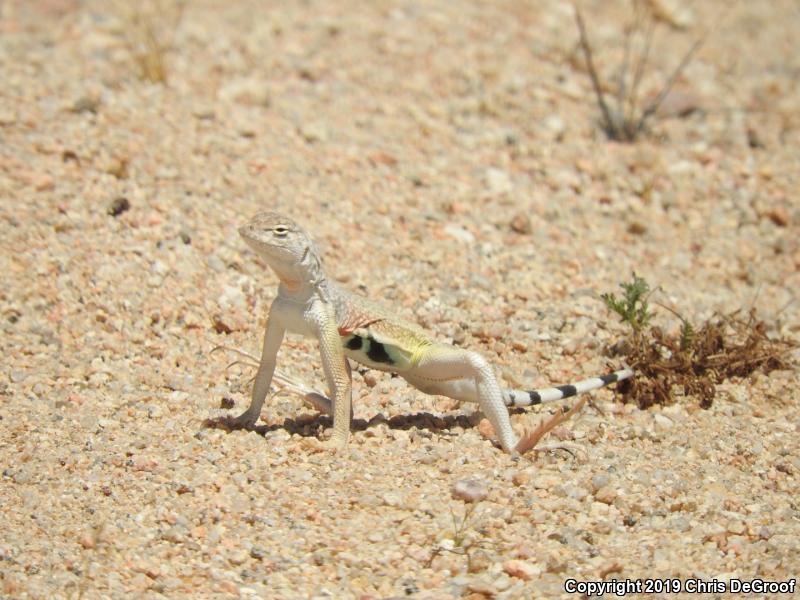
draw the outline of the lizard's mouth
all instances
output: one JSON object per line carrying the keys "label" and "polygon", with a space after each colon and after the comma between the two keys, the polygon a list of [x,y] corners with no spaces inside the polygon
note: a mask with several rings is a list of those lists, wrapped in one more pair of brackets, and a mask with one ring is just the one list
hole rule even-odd
{"label": "lizard's mouth", "polygon": [[[270,265],[274,269],[284,270],[286,263],[292,261],[287,261],[285,254],[281,252],[281,248],[266,241],[262,240],[255,236],[248,235],[244,232],[242,236],[247,245],[258,255]],[[240,229],[240,233],[246,228],[244,227]]]}

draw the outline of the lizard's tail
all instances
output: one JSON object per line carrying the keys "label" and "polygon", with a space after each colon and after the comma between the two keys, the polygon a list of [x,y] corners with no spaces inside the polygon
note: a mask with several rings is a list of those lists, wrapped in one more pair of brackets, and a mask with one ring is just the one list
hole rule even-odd
{"label": "lizard's tail", "polygon": [[524,407],[555,401],[585,393],[628,378],[633,376],[633,370],[627,367],[620,370],[600,376],[587,379],[576,383],[528,391],[516,390],[504,390],[503,395],[504,402],[507,406]]}

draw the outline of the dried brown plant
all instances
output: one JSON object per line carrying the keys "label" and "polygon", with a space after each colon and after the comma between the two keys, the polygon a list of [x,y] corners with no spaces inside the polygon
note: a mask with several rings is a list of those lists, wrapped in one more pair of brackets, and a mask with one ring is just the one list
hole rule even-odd
{"label": "dried brown plant", "polygon": [[117,0],[114,4],[114,9],[121,21],[122,33],[125,45],[141,79],[155,83],[166,83],[168,79],[167,55],[173,47],[174,35],[182,19],[186,0],[144,0],[137,2],[128,2],[124,0]]}
{"label": "dried brown plant", "polygon": [[579,35],[579,43],[601,115],[601,125],[608,138],[617,141],[634,142],[647,128],[648,122],[656,113],[681,75],[705,41],[708,31],[694,41],[654,98],[645,104],[640,94],[641,85],[649,65],[655,32],[658,25],[668,21],[653,7],[653,3],[640,0],[632,0],[632,21],[625,28],[624,54],[615,95],[608,94],[605,90],[595,65],[594,54],[589,39],[585,21],[577,3],[573,2],[574,13]]}
{"label": "dried brown plant", "polygon": [[618,388],[623,398],[633,400],[642,408],[657,404],[671,404],[676,386],[686,395],[697,397],[704,408],[710,407],[716,394],[716,385],[730,378],[744,378],[759,370],[766,373],[776,369],[789,368],[788,353],[799,345],[791,339],[772,339],[767,334],[767,324],[757,317],[755,308],[746,313],[739,311],[713,317],[697,329],[681,317],[683,324],[680,335],[667,337],[659,327],[653,326],[646,333],[629,338],[624,354],[636,373],[634,378],[621,382]]}

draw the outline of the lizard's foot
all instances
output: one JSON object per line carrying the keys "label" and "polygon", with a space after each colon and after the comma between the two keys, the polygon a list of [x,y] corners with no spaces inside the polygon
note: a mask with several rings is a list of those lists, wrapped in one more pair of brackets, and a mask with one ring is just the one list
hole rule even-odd
{"label": "lizard's foot", "polygon": [[341,449],[347,447],[348,437],[349,437],[348,432],[340,433],[334,431],[331,437],[326,443],[331,449]]}
{"label": "lizard's foot", "polygon": [[332,435],[324,444],[329,451],[336,452],[342,450],[347,446],[349,435],[349,428],[339,429],[338,431],[335,426]]}
{"label": "lizard's foot", "polygon": [[230,416],[221,418],[221,421],[224,425],[232,429],[244,429],[248,430],[254,428],[261,414],[256,414],[246,411],[245,412],[235,417]]}
{"label": "lizard's foot", "polygon": [[347,437],[341,437],[334,435],[329,439],[324,441],[315,437],[303,438],[301,443],[303,447],[314,452],[323,452],[336,453],[344,449],[347,444]]}
{"label": "lizard's foot", "polygon": [[300,396],[306,403],[322,414],[333,415],[332,404],[328,398],[316,392],[310,392]]}
{"label": "lizard's foot", "polygon": [[[274,377],[274,381],[280,387],[282,392],[299,396],[305,403],[321,413],[333,416],[333,403],[329,398],[322,394],[314,391],[308,388],[302,383],[276,370]],[[354,413],[351,404],[350,415],[351,421]]]}

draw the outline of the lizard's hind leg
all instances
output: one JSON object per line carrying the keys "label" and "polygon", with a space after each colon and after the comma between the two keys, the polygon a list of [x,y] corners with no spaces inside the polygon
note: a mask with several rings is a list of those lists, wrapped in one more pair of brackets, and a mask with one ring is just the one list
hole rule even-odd
{"label": "lizard's hind leg", "polygon": [[434,381],[417,377],[409,373],[405,373],[401,376],[412,386],[428,395],[438,395],[447,397],[461,402],[478,403],[478,398],[477,387],[474,380],[470,379],[461,379],[446,381]]}
{"label": "lizard's hind leg", "polygon": [[425,392],[440,394],[462,401],[478,402],[482,411],[492,425],[501,445],[505,451],[515,455],[517,440],[512,428],[502,391],[491,367],[482,356],[476,353],[441,344],[433,344],[426,349],[416,365],[407,371],[398,373],[412,385]]}
{"label": "lizard's hind leg", "polygon": [[[274,378],[278,380],[280,385],[286,385],[290,392],[300,396],[308,403],[321,413],[333,416],[333,401],[328,397],[321,393],[310,390],[300,383],[276,371]],[[348,377],[352,382],[352,369],[349,360],[345,360],[345,364]],[[353,406],[351,401],[350,419],[353,419]]]}

